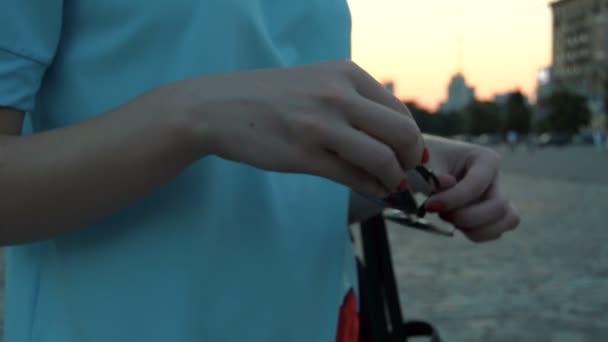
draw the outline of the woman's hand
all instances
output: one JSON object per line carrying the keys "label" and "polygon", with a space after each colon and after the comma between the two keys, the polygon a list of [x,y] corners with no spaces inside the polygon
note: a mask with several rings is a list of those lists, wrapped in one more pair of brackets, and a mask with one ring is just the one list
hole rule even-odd
{"label": "woman's hand", "polygon": [[477,242],[482,242],[498,239],[504,233],[517,227],[520,222],[520,214],[501,189],[500,176],[500,157],[496,152],[480,146],[434,137],[424,137],[430,152],[430,165],[437,174],[442,184],[442,189],[428,198],[426,207],[428,212],[438,213],[443,220],[451,223],[471,240]]}
{"label": "woman's hand", "polygon": [[270,171],[311,174],[327,178],[348,186],[357,191],[381,197],[397,190],[406,177],[406,171],[419,164],[422,157],[423,143],[420,131],[405,106],[367,73],[351,62],[329,62],[292,68],[259,70],[212,76],[206,76],[176,83],[170,87],[172,105],[188,112],[195,135],[200,141],[198,145],[205,148],[207,154],[213,154],[225,159],[244,163]]}

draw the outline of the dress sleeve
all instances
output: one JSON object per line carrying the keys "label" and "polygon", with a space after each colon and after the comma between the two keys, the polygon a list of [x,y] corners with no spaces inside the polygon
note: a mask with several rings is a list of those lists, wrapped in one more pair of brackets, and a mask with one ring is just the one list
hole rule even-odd
{"label": "dress sleeve", "polygon": [[30,111],[34,108],[36,95],[45,71],[52,61],[57,49],[61,35],[63,7],[63,0],[3,0],[0,4],[0,106],[14,108],[26,112]]}

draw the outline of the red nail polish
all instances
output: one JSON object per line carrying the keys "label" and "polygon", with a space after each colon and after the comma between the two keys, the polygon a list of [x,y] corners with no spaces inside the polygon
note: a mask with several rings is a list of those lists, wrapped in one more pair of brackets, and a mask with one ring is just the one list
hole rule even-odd
{"label": "red nail polish", "polygon": [[424,147],[422,155],[422,164],[424,164],[428,163],[429,159],[430,159],[430,155],[427,147]]}
{"label": "red nail polish", "polygon": [[405,178],[404,178],[399,185],[398,190],[400,192],[404,192],[408,190],[409,188],[409,184],[407,179]]}
{"label": "red nail polish", "polygon": [[445,210],[447,208],[447,204],[445,202],[437,200],[438,201],[433,201],[428,204],[427,204],[426,208],[427,212],[434,213],[438,213]]}

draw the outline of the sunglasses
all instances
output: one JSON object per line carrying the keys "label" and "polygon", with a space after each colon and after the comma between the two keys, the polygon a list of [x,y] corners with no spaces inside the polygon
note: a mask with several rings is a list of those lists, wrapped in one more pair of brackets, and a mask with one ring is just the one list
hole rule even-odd
{"label": "sunglasses", "polygon": [[[426,200],[419,205],[413,193],[409,191],[405,191],[392,194],[383,199],[362,195],[362,196],[375,203],[386,208],[382,216],[387,220],[398,224],[402,226],[424,231],[438,235],[450,237],[454,236],[454,229],[435,224],[425,219],[426,213]],[[434,193],[440,189],[440,183],[433,171],[423,166],[417,166],[415,169],[416,173],[422,178],[429,188],[428,193]]]}

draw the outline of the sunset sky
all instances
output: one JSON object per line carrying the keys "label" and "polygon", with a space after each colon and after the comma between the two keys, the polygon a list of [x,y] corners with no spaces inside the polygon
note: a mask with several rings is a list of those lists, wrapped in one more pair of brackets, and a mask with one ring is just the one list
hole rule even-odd
{"label": "sunset sky", "polygon": [[446,98],[448,80],[459,68],[459,41],[462,37],[463,72],[468,82],[476,87],[478,97],[485,98],[518,88],[530,96],[534,91],[538,69],[551,63],[551,12],[549,6],[550,0],[348,0],[353,18],[353,59],[379,80],[395,80],[396,92],[401,99],[413,99],[432,110]]}

